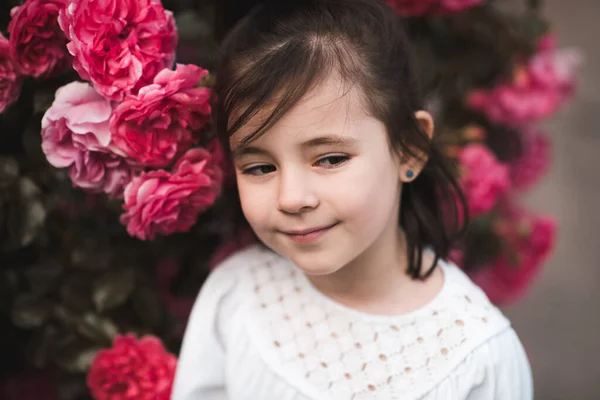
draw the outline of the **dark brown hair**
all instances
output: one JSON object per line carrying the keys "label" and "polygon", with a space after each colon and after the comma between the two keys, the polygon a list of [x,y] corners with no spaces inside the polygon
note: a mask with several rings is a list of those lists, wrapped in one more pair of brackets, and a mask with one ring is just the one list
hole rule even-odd
{"label": "dark brown hair", "polygon": [[[459,213],[466,215],[464,199],[450,169],[441,153],[416,121],[414,113],[424,107],[411,67],[407,41],[400,20],[382,0],[267,0],[258,5],[229,32],[222,43],[222,57],[217,71],[216,98],[214,107],[215,127],[225,149],[229,149],[229,138],[259,112],[268,109],[270,113],[256,130],[241,141],[243,145],[263,134],[283,116],[311,89],[334,73],[338,74],[349,87],[356,86],[371,114],[385,124],[391,145],[403,157],[427,156],[428,161],[418,177],[403,187],[399,222],[406,234],[408,249],[408,273],[415,278],[426,277],[432,272],[439,258],[446,258],[456,233],[462,232],[458,217]],[[423,247],[431,247],[436,257],[435,263],[424,274],[421,270]],[[230,195],[238,196],[235,187]]]}

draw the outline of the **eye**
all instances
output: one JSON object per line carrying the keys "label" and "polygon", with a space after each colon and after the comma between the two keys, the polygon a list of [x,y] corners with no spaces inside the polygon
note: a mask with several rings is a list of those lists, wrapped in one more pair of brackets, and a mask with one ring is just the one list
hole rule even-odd
{"label": "eye", "polygon": [[330,155],[322,158],[318,160],[315,164],[326,168],[333,168],[342,164],[348,160],[349,160],[349,157],[345,155],[339,154],[337,155]]}
{"label": "eye", "polygon": [[246,175],[251,175],[258,176],[265,175],[267,174],[275,171],[275,167],[271,165],[265,164],[261,164],[263,165],[257,165],[244,169],[243,169],[242,173]]}

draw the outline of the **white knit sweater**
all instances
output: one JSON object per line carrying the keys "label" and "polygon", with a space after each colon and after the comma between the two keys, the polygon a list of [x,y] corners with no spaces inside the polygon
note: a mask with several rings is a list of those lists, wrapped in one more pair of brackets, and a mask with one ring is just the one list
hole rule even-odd
{"label": "white knit sweater", "polygon": [[172,400],[281,400],[438,399],[529,400],[533,398],[531,370],[523,348],[509,322],[459,268],[446,262],[439,263],[444,273],[444,285],[440,293],[427,305],[411,313],[399,316],[381,316],[365,314],[337,303],[316,290],[301,271],[289,261],[261,247],[255,246],[233,255],[212,273],[201,290],[188,322],[173,389]]}

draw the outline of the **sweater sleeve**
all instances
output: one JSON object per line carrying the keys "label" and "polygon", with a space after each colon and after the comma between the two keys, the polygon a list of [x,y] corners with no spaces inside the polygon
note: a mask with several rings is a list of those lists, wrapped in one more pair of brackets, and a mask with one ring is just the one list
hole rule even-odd
{"label": "sweater sleeve", "polygon": [[236,284],[236,277],[231,267],[232,260],[228,260],[216,268],[206,280],[193,306],[184,335],[172,391],[172,400],[223,400],[227,399],[225,378],[226,360],[223,337],[220,333],[219,321],[223,319],[221,315],[223,303],[227,300]]}

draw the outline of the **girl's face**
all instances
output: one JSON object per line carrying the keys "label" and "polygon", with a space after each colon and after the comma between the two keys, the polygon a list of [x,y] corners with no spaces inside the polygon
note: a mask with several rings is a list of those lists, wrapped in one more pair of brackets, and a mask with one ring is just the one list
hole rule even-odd
{"label": "girl's face", "polygon": [[390,148],[385,126],[378,120],[368,115],[355,91],[345,92],[339,80],[330,78],[306,96],[268,131],[247,146],[238,146],[240,140],[254,130],[260,121],[260,115],[231,137],[231,142],[241,203],[245,217],[261,241],[273,250],[288,258],[309,275],[321,275],[333,273],[356,259],[390,235],[397,234],[401,185],[400,176],[401,165]]}

